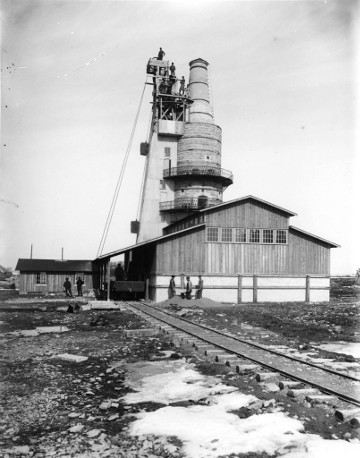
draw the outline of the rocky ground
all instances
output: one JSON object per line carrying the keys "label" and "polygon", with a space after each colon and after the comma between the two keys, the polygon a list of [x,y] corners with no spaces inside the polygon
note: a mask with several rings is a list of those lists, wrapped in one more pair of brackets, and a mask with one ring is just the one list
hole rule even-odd
{"label": "rocky ground", "polygon": [[[250,376],[239,376],[193,353],[191,348],[177,347],[168,337],[147,330],[148,324],[130,312],[89,310],[78,313],[67,313],[69,301],[58,298],[47,300],[35,299],[26,303],[26,308],[15,292],[0,292],[0,318],[2,350],[0,356],[2,378],[1,385],[0,456],[7,457],[17,456],[130,457],[177,457],[188,456],[179,437],[152,434],[132,435],[128,432],[134,420],[145,413],[157,412],[163,404],[147,400],[131,404],[124,402],[126,396],[134,392],[134,385],[128,379],[132,367],[144,367],[151,361],[177,361],[183,358],[205,376],[214,376],[224,385],[238,388],[240,393],[256,396],[260,401],[236,410],[236,414],[241,420],[267,413],[284,412],[292,419],[298,419],[303,423],[306,434],[316,434],[335,443],[345,441],[352,444],[359,440],[359,429],[346,422],[337,421],[331,410],[291,400],[278,393],[268,392]],[[194,320],[251,338],[267,345],[285,344],[298,350],[318,344],[341,341],[359,342],[359,289],[352,283],[348,287],[340,282],[333,286],[333,296],[330,304],[266,304],[234,306],[218,304],[204,300],[208,307],[199,308],[200,301],[173,302],[165,306]],[[262,458],[286,455],[286,449],[278,452],[252,452],[222,456]],[[202,406],[205,400],[188,399],[166,403],[173,407]],[[339,360],[360,361],[353,356],[323,352],[328,356]],[[72,299],[71,304],[85,305],[86,300]]]}

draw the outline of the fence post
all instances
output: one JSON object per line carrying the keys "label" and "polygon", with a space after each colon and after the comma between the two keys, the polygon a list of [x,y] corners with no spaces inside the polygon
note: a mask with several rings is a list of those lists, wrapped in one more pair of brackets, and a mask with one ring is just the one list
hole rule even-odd
{"label": "fence post", "polygon": [[237,304],[242,303],[242,275],[238,275],[238,291]]}
{"label": "fence post", "polygon": [[305,298],[305,302],[310,302],[310,275],[306,275],[306,285]]}
{"label": "fence post", "polygon": [[258,287],[258,277],[259,276],[255,275],[253,277],[253,303],[257,303]]}

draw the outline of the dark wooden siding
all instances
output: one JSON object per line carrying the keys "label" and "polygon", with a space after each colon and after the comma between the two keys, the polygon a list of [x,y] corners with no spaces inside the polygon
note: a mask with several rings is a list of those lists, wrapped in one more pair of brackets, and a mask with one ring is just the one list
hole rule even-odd
{"label": "dark wooden siding", "polygon": [[318,242],[310,237],[309,237],[298,232],[294,232],[290,230],[289,233],[289,257],[287,271],[291,274],[301,274],[330,275],[330,247],[320,241]]}
{"label": "dark wooden siding", "polygon": [[[52,273],[47,273],[46,280],[46,284],[41,285],[36,283],[36,273],[27,272],[25,273],[20,272],[20,285],[19,292],[22,293],[63,293],[64,291],[63,283],[64,283],[66,277],[68,277],[72,285],[73,294],[77,294],[76,282],[77,278],[74,274]],[[83,291],[85,292],[93,289],[93,274],[89,273],[84,273],[84,280]],[[78,275],[81,275],[80,271]]]}
{"label": "dark wooden siding", "polygon": [[200,228],[189,233],[182,235],[172,237],[161,242],[157,243],[156,256],[156,273],[172,274],[177,275],[184,273],[190,274],[205,273],[205,232],[204,228]]}
{"label": "dark wooden siding", "polygon": [[245,202],[243,203],[236,203],[223,209],[218,209],[211,212],[207,213],[205,219],[207,226],[230,227],[265,228],[282,229],[288,229],[288,217],[283,214],[279,211],[263,204],[255,202]]}
{"label": "dark wooden siding", "polygon": [[287,274],[286,268],[288,255],[288,245],[247,244],[213,243],[206,243],[206,273],[235,274]]}

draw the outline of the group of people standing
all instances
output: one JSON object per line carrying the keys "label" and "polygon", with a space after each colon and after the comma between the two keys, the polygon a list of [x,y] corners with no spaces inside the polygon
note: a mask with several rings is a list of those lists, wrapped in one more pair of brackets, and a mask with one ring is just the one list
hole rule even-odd
{"label": "group of people standing", "polygon": [[[169,66],[170,72],[170,83],[172,80],[172,84],[169,84],[169,88],[167,88],[166,80],[164,79],[162,83],[160,92],[165,93],[171,93],[171,88],[173,83],[176,82],[176,76],[175,74],[176,68],[173,61],[170,67]],[[185,79],[183,75],[179,80],[180,84],[179,93],[181,95],[185,95]],[[165,53],[161,47],[158,53],[157,60],[163,60]]]}
{"label": "group of people standing", "polygon": [[[200,274],[198,277],[198,283],[196,287],[196,290],[195,299],[201,299],[203,290],[204,283],[202,278]],[[170,299],[174,297],[176,293],[176,288],[175,277],[176,276],[172,275],[170,280],[168,292],[169,298]],[[193,289],[193,285],[189,276],[187,276],[186,279],[185,291],[185,295],[186,299],[191,299],[192,289]]]}
{"label": "group of people standing", "polygon": [[[66,279],[63,285],[66,295],[66,297],[73,297],[72,292],[72,285],[67,276]],[[82,288],[84,283],[84,282],[79,276],[78,279],[76,282],[78,294],[78,296],[83,296]]]}

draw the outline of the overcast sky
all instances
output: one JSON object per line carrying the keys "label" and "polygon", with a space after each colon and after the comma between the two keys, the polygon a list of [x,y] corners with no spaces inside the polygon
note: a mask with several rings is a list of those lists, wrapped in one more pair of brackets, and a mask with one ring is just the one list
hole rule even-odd
{"label": "overcast sky", "polygon": [[[356,70],[358,65],[355,30],[359,10],[357,1],[242,1],[190,2],[57,0],[2,0],[1,194],[0,205],[2,219],[0,265],[15,267],[18,258],[29,258],[32,243],[34,258],[61,258],[61,247],[66,259],[93,259],[96,255],[146,78],[146,63],[162,46],[167,58],[175,63],[178,75],[188,78],[189,62],[199,56],[209,62],[216,124],[223,130],[222,167],[234,172],[234,184],[223,193],[225,201],[250,194],[297,213],[289,223],[342,246],[332,250],[331,274],[352,274],[360,266],[358,162],[356,156],[355,132],[357,105]],[[147,86],[125,176],[104,253],[135,243],[135,235],[130,233],[130,221],[136,219],[145,157],[139,155],[139,143],[146,140],[151,106],[151,86]]]}

